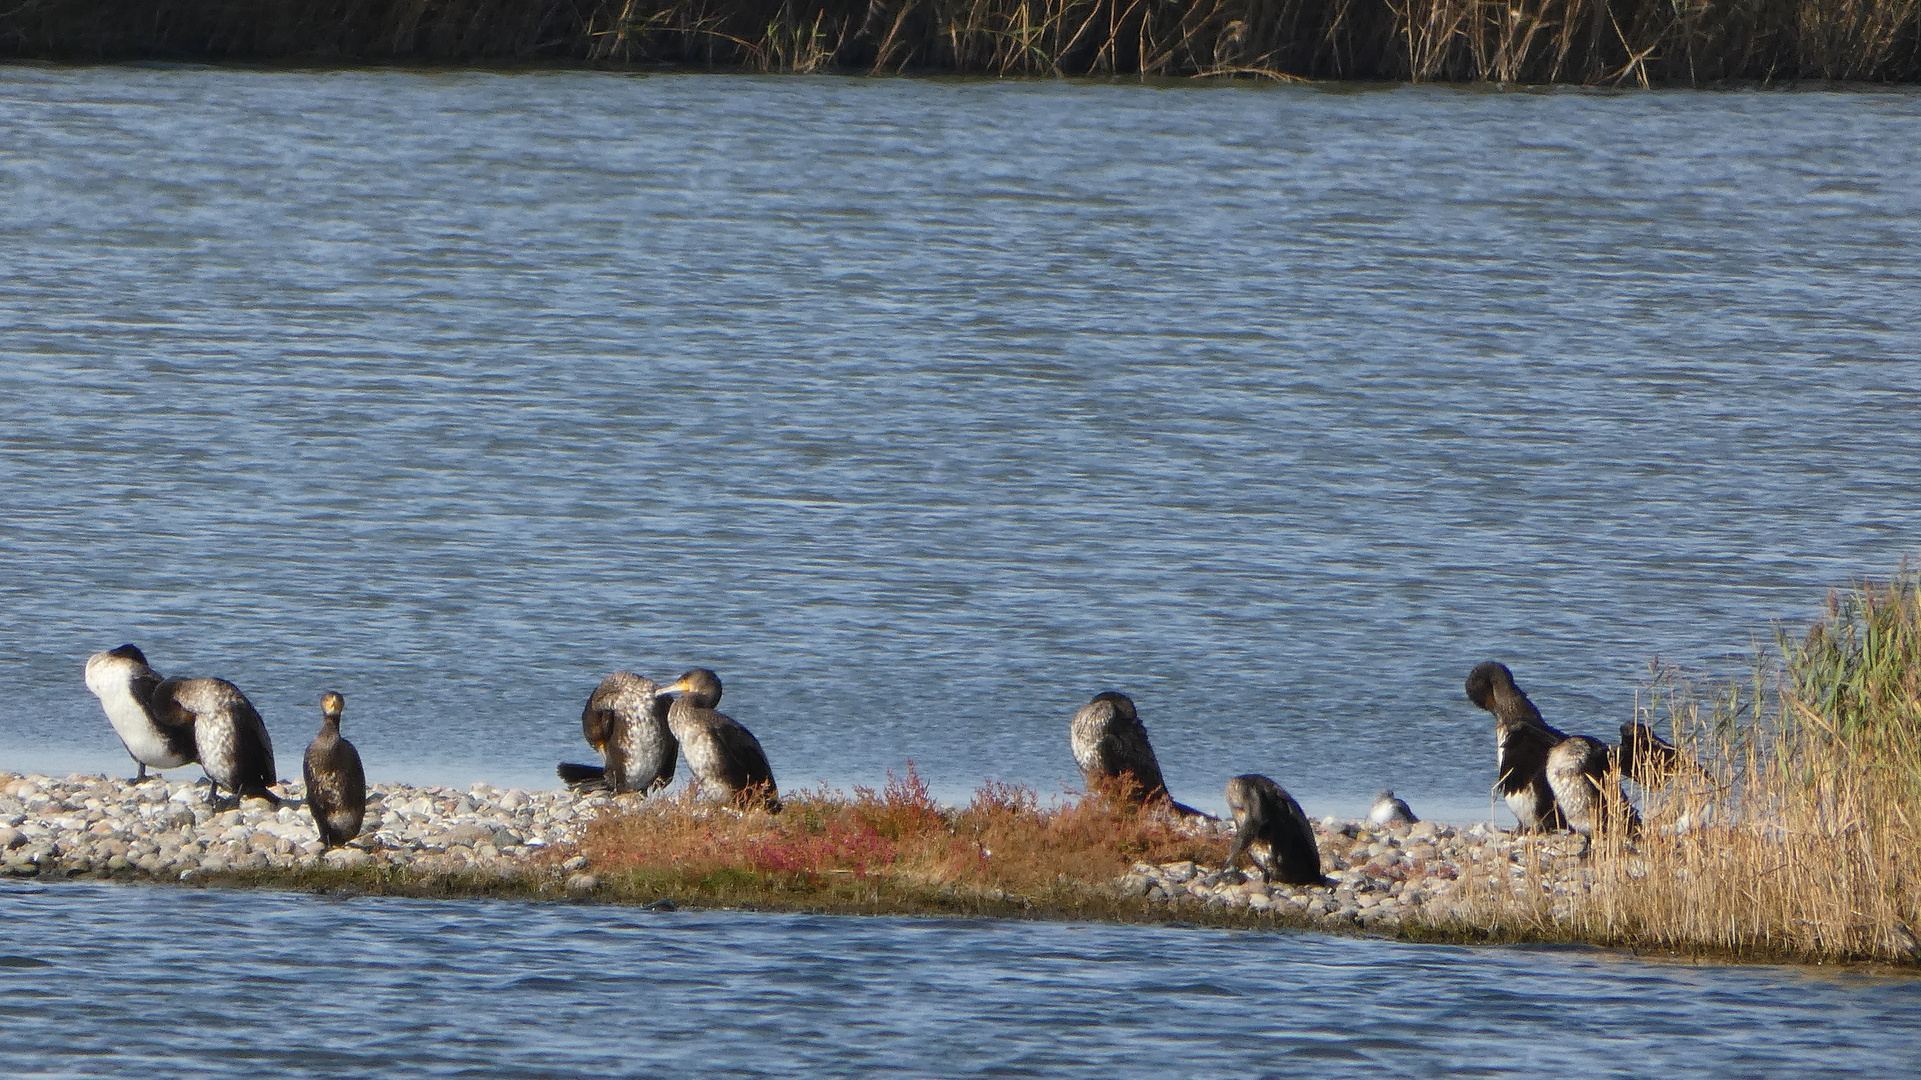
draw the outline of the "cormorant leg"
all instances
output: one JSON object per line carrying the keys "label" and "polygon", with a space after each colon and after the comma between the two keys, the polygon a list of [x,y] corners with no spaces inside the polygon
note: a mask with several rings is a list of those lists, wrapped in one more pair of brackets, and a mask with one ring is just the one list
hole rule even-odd
{"label": "cormorant leg", "polygon": [[1247,847],[1249,842],[1247,837],[1237,835],[1223,864],[1222,870],[1225,871],[1233,868],[1236,861]]}

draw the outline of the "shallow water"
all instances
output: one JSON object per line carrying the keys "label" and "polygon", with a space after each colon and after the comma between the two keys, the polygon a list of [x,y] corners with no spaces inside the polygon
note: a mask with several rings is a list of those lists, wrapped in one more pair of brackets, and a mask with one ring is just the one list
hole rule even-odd
{"label": "shallow water", "polygon": [[440,1076],[1104,1076],[1898,1076],[1920,1069],[1921,981],[1857,973],[1658,964],[1589,950],[1475,949],[1196,929],[952,920],[746,915],[493,902],[354,899],[68,883],[51,887],[0,883],[8,937],[0,958],[0,1009],[9,1019],[0,1057],[11,1076],[206,1076],[244,1070],[278,1077],[389,1074]]}
{"label": "shallow water", "polygon": [[1318,812],[1355,812],[1383,784],[1448,817],[1487,814],[1489,723],[1460,694],[1473,662],[1507,659],[1553,722],[1603,736],[1629,715],[1651,659],[1732,668],[1775,619],[1805,620],[1831,586],[1893,568],[1920,536],[1921,98],[1909,93],[1682,94],[1239,91],[1046,83],[0,67],[0,537],[8,568],[0,577],[0,768],[121,772],[129,767],[79,676],[87,652],[134,640],[163,672],[227,676],[261,704],[289,774],[328,687],[348,695],[347,727],[378,779],[548,784],[556,759],[581,759],[579,704],[605,671],[718,668],[730,711],[760,735],[784,785],[874,783],[910,758],[948,794],[991,776],[1057,791],[1069,780],[1065,717],[1106,686],[1136,695],[1178,796],[1214,808],[1228,775],[1269,772]]}

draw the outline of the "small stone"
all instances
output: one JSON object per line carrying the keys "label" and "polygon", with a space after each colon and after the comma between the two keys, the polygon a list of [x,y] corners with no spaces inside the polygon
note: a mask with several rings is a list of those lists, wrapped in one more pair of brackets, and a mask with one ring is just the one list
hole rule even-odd
{"label": "small stone", "polygon": [[599,879],[593,874],[580,873],[570,876],[565,883],[565,887],[568,892],[579,894],[590,893],[599,886]]}
{"label": "small stone", "polygon": [[589,860],[583,856],[575,856],[565,861],[562,865],[563,870],[569,872],[573,872],[584,870],[589,864]]}

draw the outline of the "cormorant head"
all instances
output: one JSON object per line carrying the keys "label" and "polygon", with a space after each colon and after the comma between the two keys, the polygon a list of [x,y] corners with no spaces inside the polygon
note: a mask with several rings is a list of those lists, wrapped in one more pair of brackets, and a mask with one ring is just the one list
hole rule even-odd
{"label": "cormorant head", "polygon": [[1090,703],[1110,703],[1114,708],[1117,715],[1122,719],[1133,720],[1138,718],[1135,704],[1127,695],[1118,691],[1109,690],[1096,695]]}
{"label": "cormorant head", "polygon": [[344,710],[344,697],[336,691],[331,690],[323,693],[320,701],[323,717],[337,721]]}
{"label": "cormorant head", "polygon": [[179,702],[177,692],[184,680],[177,678],[168,678],[155,686],[150,697],[150,710],[156,722],[171,726],[193,726],[197,715]]}
{"label": "cormorant head", "polygon": [[1487,661],[1477,665],[1470,673],[1466,681],[1466,693],[1469,700],[1479,707],[1490,711],[1494,711],[1493,696],[1497,690],[1505,691],[1518,690],[1510,670],[1503,663]]}
{"label": "cormorant head", "polygon": [[660,689],[660,695],[680,693],[686,701],[698,708],[715,708],[722,695],[722,684],[716,673],[707,668],[693,668],[672,684]]}
{"label": "cormorant head", "polygon": [[128,643],[108,651],[106,655],[117,658],[132,660],[144,666],[148,665],[147,659],[142,651],[133,644]]}

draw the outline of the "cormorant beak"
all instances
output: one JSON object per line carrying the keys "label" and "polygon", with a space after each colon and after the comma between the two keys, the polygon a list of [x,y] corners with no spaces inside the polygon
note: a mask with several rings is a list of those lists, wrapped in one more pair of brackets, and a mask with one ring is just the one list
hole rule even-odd
{"label": "cormorant beak", "polygon": [[689,688],[686,683],[686,679],[683,678],[670,685],[662,688],[656,691],[656,696],[664,696],[673,694],[686,692]]}

